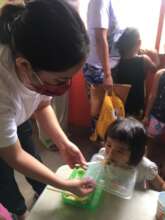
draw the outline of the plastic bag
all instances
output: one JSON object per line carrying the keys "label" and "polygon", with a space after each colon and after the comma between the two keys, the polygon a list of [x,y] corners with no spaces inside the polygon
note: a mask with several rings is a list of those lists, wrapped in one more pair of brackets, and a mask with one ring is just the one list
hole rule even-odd
{"label": "plastic bag", "polygon": [[104,190],[121,198],[125,199],[129,199],[132,197],[136,181],[137,173],[137,169],[133,167],[122,167],[112,164],[108,164],[110,165],[105,165],[104,172],[104,182],[105,182],[104,186]]}
{"label": "plastic bag", "polygon": [[104,137],[108,127],[111,123],[117,119],[117,117],[124,117],[125,115],[124,105],[121,99],[113,93],[112,92],[112,96],[109,96],[107,91],[106,90],[105,95],[101,109],[94,133],[91,135],[90,140],[92,141],[96,141],[98,137],[104,140]]}

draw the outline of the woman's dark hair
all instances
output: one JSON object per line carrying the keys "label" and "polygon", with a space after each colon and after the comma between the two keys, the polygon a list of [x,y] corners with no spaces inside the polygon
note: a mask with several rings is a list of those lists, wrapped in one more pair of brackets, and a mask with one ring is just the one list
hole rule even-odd
{"label": "woman's dark hair", "polygon": [[116,47],[119,51],[120,55],[123,56],[127,54],[129,52],[136,46],[137,42],[137,41],[140,37],[139,31],[135,28],[133,28],[129,27],[131,28],[126,28],[123,33],[119,39],[116,43]]}
{"label": "woman's dark hair", "polygon": [[70,6],[63,0],[37,0],[28,2],[26,6],[22,5],[7,5],[2,8],[0,19],[0,43],[8,45],[11,49],[14,55],[21,55],[29,61],[35,70],[60,71],[64,71],[76,65],[86,58],[89,50],[89,40],[83,23],[75,9]]}
{"label": "woman's dark hair", "polygon": [[147,140],[146,132],[144,126],[137,120],[131,117],[126,117],[128,118],[120,118],[118,119],[110,125],[107,131],[105,138],[106,141],[108,137],[121,142],[127,145],[128,145],[129,149],[131,153],[129,164],[130,165],[136,166],[141,160],[145,152],[146,138]]}

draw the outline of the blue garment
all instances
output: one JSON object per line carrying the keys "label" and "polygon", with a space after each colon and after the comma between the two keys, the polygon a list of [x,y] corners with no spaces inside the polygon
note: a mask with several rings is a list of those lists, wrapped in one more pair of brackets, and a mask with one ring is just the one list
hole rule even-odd
{"label": "blue garment", "polygon": [[102,68],[98,68],[86,63],[83,68],[83,70],[84,76],[88,83],[92,85],[98,85],[103,83],[104,75],[103,69]]}

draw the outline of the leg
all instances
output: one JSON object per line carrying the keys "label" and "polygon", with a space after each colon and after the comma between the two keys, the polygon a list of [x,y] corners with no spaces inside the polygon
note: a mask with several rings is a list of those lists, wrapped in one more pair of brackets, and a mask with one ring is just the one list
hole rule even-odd
{"label": "leg", "polygon": [[[41,159],[39,155],[36,150],[35,146],[32,139],[32,125],[30,120],[27,121],[23,123],[23,124],[19,126],[17,131],[20,142],[23,149],[31,155],[40,161],[41,161]],[[39,182],[30,178],[26,177],[27,180],[30,184],[34,190],[39,196],[45,187],[45,184]]]}
{"label": "leg", "polygon": [[18,218],[19,219],[25,219],[21,217],[23,217],[25,215],[26,211],[26,205],[24,199],[21,194],[18,187],[14,177],[14,170],[10,167],[7,164],[7,163],[2,160],[0,160],[0,170],[1,174],[0,183],[0,202],[11,212],[15,214],[21,218]]}
{"label": "leg", "polygon": [[96,123],[98,119],[102,104],[104,97],[105,92],[103,86],[101,85],[95,86],[91,85],[90,90],[90,102],[91,118],[91,127],[92,137],[91,135],[90,139],[93,140],[96,138],[93,139],[93,134],[94,136],[95,138],[95,133]]}
{"label": "leg", "polygon": [[91,117],[93,118],[97,118],[99,115],[100,111],[104,96],[105,92],[105,91],[102,85],[95,86],[91,85],[90,91],[90,95],[91,111]]}
{"label": "leg", "polygon": [[[84,76],[86,80],[90,86],[90,106],[91,116],[92,128],[92,132],[96,131],[95,130],[95,125],[100,112],[101,107],[103,100],[105,92],[105,91],[103,87],[103,82],[104,76],[103,69],[101,68],[97,68],[89,64],[85,64],[83,70]],[[93,137],[92,139],[94,140]]]}
{"label": "leg", "polygon": [[161,141],[160,136],[156,137],[158,138],[149,138],[148,141],[147,157],[152,161],[156,163],[158,167],[159,173],[159,174],[165,181],[165,162],[164,157],[165,153],[164,142]]}

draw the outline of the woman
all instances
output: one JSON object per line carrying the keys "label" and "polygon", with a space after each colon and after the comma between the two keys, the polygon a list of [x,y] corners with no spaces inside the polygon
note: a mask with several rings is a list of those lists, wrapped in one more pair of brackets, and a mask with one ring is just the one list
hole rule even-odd
{"label": "woman", "polygon": [[[60,127],[50,104],[51,96],[58,95],[62,95],[70,86],[72,77],[82,66],[88,52],[88,39],[82,22],[75,10],[62,0],[37,0],[28,3],[26,6],[22,5],[8,5],[2,8],[0,19],[0,115],[0,158],[7,166],[16,169],[25,175],[41,182],[47,184],[69,191],[81,196],[88,194],[93,190],[95,184],[90,180],[74,181],[62,179],[58,177],[50,170],[22,149],[17,133],[17,127],[33,115],[36,119],[42,128],[58,147],[61,154],[65,161],[72,167],[76,163],[85,164],[86,162],[83,156],[77,147],[69,140]],[[0,180],[0,200],[11,212],[15,212],[20,219],[25,219],[26,208],[21,203],[17,210],[11,205],[19,203],[14,203],[14,196],[12,196],[12,204],[10,204],[11,199],[8,198],[9,194],[14,192],[10,190],[10,177],[6,176],[0,166],[0,171],[3,177]],[[6,196],[6,201],[3,197]]]}

